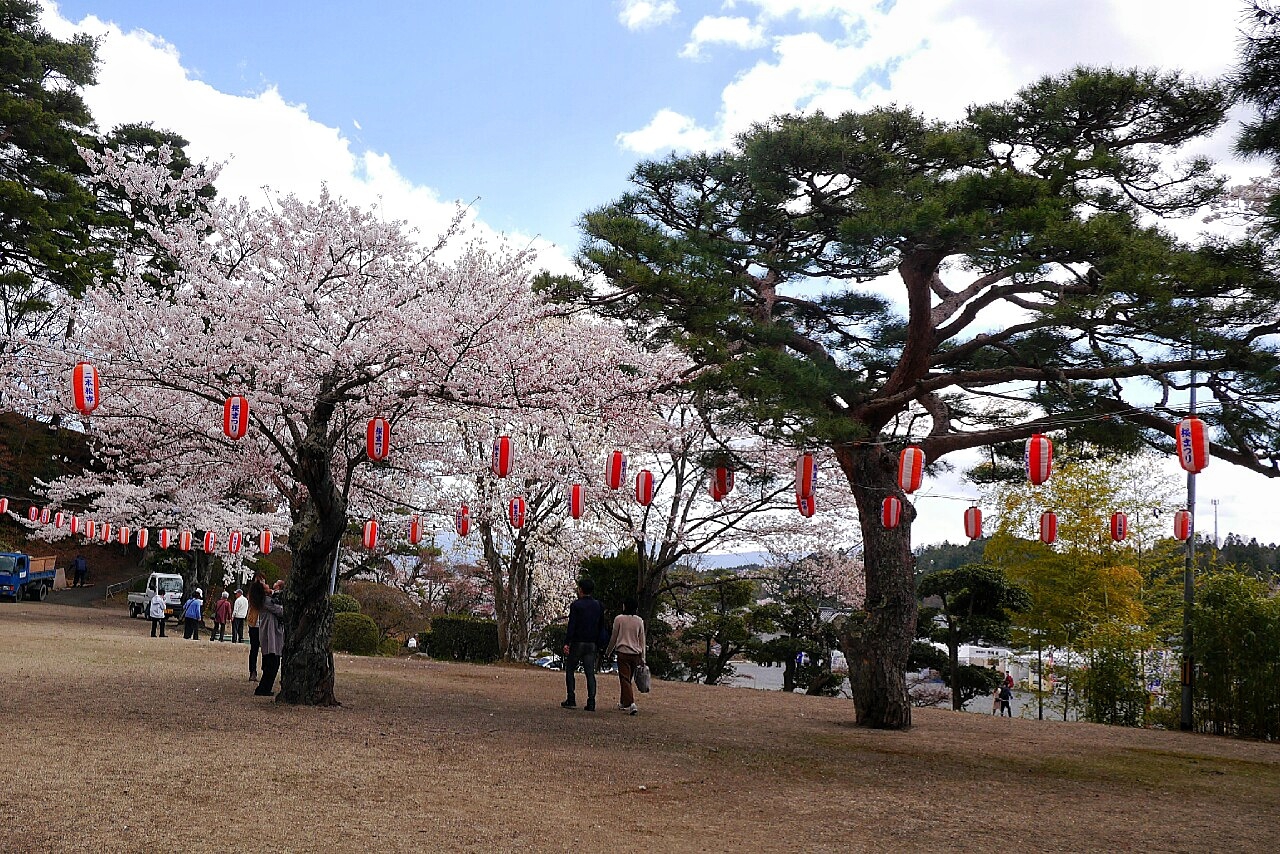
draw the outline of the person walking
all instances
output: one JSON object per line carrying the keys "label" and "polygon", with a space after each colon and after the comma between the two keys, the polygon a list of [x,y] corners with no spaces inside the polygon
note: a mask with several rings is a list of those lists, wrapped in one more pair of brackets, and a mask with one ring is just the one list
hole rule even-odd
{"label": "person walking", "polygon": [[258,681],[258,663],[260,648],[260,631],[259,627],[260,613],[260,604],[268,594],[268,589],[264,577],[260,574],[256,574],[249,589],[247,610],[246,612],[250,646],[249,655],[249,681]]}
{"label": "person walking", "polygon": [[183,606],[183,613],[185,625],[184,639],[193,640],[199,640],[199,630],[202,617],[203,599],[203,590],[197,587],[194,593]]}
{"label": "person walking", "polygon": [[616,650],[620,692],[619,709],[635,715],[639,712],[635,701],[633,679],[636,667],[645,662],[646,642],[644,620],[636,614],[637,602],[632,596],[624,601],[623,612],[614,619],[609,643],[604,655],[606,661]]}
{"label": "person walking", "polygon": [[1006,681],[1000,686],[999,693],[999,697],[1001,705],[1001,713],[1012,717],[1011,705],[1012,697],[1012,688],[1010,682]]}
{"label": "person walking", "polygon": [[1000,685],[995,688],[992,695],[992,715],[999,715],[1002,709],[1003,703],[1001,696],[1003,685]]}
{"label": "person walking", "polygon": [[576,669],[580,663],[583,667],[588,697],[583,711],[595,712],[596,694],[596,668],[598,648],[603,620],[603,605],[593,597],[594,583],[590,578],[583,577],[578,580],[576,588],[577,598],[570,606],[565,642],[563,649],[567,698],[561,705],[566,708],[576,708]]}
{"label": "person walking", "polygon": [[73,573],[73,587],[84,587],[87,574],[87,563],[83,554],[78,554],[73,560],[71,566]]}
{"label": "person walking", "polygon": [[149,602],[149,615],[151,622],[151,637],[166,637],[165,629],[166,615],[166,603],[164,595],[160,591],[155,590]]}
{"label": "person walking", "polygon": [[248,614],[249,606],[248,600],[245,596],[242,589],[237,588],[235,592],[235,598],[232,604],[232,643],[239,644],[244,643],[244,633],[246,618]]}
{"label": "person walking", "polygon": [[214,609],[214,627],[210,635],[210,642],[217,640],[226,642],[226,626],[231,618],[232,609],[228,592],[223,591]]}
{"label": "person walking", "polygon": [[[259,637],[262,653],[262,675],[254,694],[260,696],[273,696],[283,648],[285,629],[283,620],[284,610],[276,595],[266,596],[266,586],[251,588],[251,596],[261,596],[261,601],[250,603],[257,605],[259,613]],[[281,589],[284,582],[277,582],[276,588],[277,594]]]}

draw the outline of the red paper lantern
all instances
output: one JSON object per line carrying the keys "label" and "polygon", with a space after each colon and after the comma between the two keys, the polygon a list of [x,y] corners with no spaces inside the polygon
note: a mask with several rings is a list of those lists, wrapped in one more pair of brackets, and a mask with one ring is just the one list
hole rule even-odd
{"label": "red paper lantern", "polygon": [[84,535],[87,540],[94,540],[98,530],[97,524],[94,520],[90,519],[85,521],[84,530]]}
{"label": "red paper lantern", "polygon": [[203,535],[202,544],[203,551],[207,554],[212,554],[216,547],[216,535],[211,531],[205,531],[207,532]]}
{"label": "red paper lantern", "polygon": [[654,478],[652,472],[646,469],[639,472],[636,477],[635,484],[635,493],[637,502],[641,505],[646,507],[650,505],[653,499],[654,489]]}
{"label": "red paper lantern", "polygon": [[238,440],[246,435],[248,426],[249,406],[247,399],[241,396],[233,396],[227,398],[224,404],[223,433],[233,440]]}
{"label": "red paper lantern", "polygon": [[491,465],[491,470],[494,475],[500,478],[506,478],[511,471],[513,450],[510,436],[504,435],[497,438],[494,443]]}
{"label": "red paper lantern", "polygon": [[368,422],[366,434],[366,448],[368,459],[375,461],[381,461],[388,458],[390,450],[390,425],[386,418],[376,417]]}
{"label": "red paper lantern", "polygon": [[908,446],[900,452],[898,472],[898,487],[908,494],[917,490],[921,486],[925,457],[923,452],[918,446]]}
{"label": "red paper lantern", "polygon": [[416,514],[411,517],[408,528],[408,539],[410,544],[417,545],[421,538],[421,526],[420,517]]}
{"label": "red paper lantern", "polygon": [[368,550],[372,550],[376,548],[378,543],[378,522],[374,519],[370,519],[364,524],[363,535],[363,546]]}
{"label": "red paper lantern", "polygon": [[1047,511],[1041,514],[1039,525],[1039,539],[1046,544],[1052,544],[1056,541],[1058,525],[1058,520],[1056,514],[1051,511]]}
{"label": "red paper lantern", "polygon": [[102,542],[105,543],[110,542],[112,538],[113,526],[111,523],[103,523],[100,530],[100,537]]}
{"label": "red paper lantern", "polygon": [[273,542],[273,537],[272,532],[268,529],[264,529],[259,536],[259,552],[264,555],[271,553]]}
{"label": "red paper lantern", "polygon": [[132,531],[129,526],[122,526],[118,529],[117,536],[117,542],[121,545],[130,545]]}
{"label": "red paper lantern", "polygon": [[569,512],[571,517],[576,520],[580,519],[584,512],[585,506],[585,492],[584,487],[580,484],[574,484],[570,487],[569,494]]}
{"label": "red paper lantern", "polygon": [[976,506],[971,506],[964,511],[964,528],[966,536],[972,540],[980,539],[982,535],[982,514],[980,509]]}
{"label": "red paper lantern", "polygon": [[1175,511],[1174,518],[1174,536],[1177,540],[1184,541],[1190,538],[1192,531],[1192,514],[1186,509]]}
{"label": "red paper lantern", "polygon": [[144,549],[147,547],[149,540],[149,531],[146,527],[138,529],[136,536],[136,544],[139,549]]}
{"label": "red paper lantern", "polygon": [[1197,473],[1206,468],[1209,462],[1209,442],[1206,425],[1201,419],[1191,416],[1179,421],[1175,429],[1175,440],[1181,467],[1191,473]]}
{"label": "red paper lantern", "polygon": [[610,489],[617,490],[626,477],[627,463],[625,456],[622,451],[613,451],[607,458],[605,470],[605,482]]}
{"label": "red paper lantern", "polygon": [[227,548],[229,554],[236,555],[241,551],[242,545],[242,534],[238,531],[233,531],[228,534]]}
{"label": "red paper lantern", "polygon": [[1033,485],[1041,485],[1049,479],[1052,471],[1053,448],[1051,440],[1042,434],[1034,434],[1027,440],[1025,450],[1025,468],[1028,478]]}
{"label": "red paper lantern", "polygon": [[893,529],[899,526],[902,513],[902,504],[899,498],[895,496],[887,496],[882,503],[882,512],[881,517],[883,526],[887,529]]}
{"label": "red paper lantern", "polygon": [[1116,542],[1120,542],[1126,539],[1128,531],[1128,524],[1127,515],[1122,512],[1116,512],[1112,514],[1110,521],[1110,528],[1111,538]]}
{"label": "red paper lantern", "polygon": [[185,552],[190,550],[192,541],[192,531],[184,530],[178,534],[178,549]]}
{"label": "red paper lantern", "polygon": [[40,513],[39,519],[40,523],[46,525],[50,523],[51,518],[51,514],[49,508],[43,508]]}
{"label": "red paper lantern", "polygon": [[517,496],[512,498],[509,504],[509,518],[511,526],[516,529],[522,528],[525,522],[526,514],[526,501],[522,496]]}
{"label": "red paper lantern", "polygon": [[158,536],[158,544],[161,549],[167,549],[170,547],[172,539],[172,532],[168,529],[160,529]]}
{"label": "red paper lantern", "polygon": [[6,498],[0,498],[0,514],[7,513],[9,508],[9,500]]}
{"label": "red paper lantern", "polygon": [[713,477],[711,480],[709,487],[709,491],[710,495],[714,501],[719,502],[723,501],[725,494],[719,490],[719,482]]}
{"label": "red paper lantern", "polygon": [[79,534],[81,531],[83,526],[82,524],[83,520],[73,515],[71,518],[70,527],[70,533],[74,535]]}
{"label": "red paper lantern", "polygon": [[93,365],[87,362],[80,362],[74,367],[72,378],[73,401],[75,408],[87,417],[96,409],[100,402],[98,373]]}
{"label": "red paper lantern", "polygon": [[797,458],[795,481],[795,491],[797,496],[810,497],[814,495],[816,484],[816,461],[814,455],[810,453],[803,453]]}
{"label": "red paper lantern", "polygon": [[[54,514],[54,523],[55,527],[60,529],[66,524],[67,518],[65,512],[59,511]],[[0,508],[0,513],[3,513],[3,508]]]}
{"label": "red paper lantern", "polygon": [[40,508],[34,505],[30,506],[27,514],[30,522],[37,522],[40,517]]}
{"label": "red paper lantern", "polygon": [[803,496],[797,495],[796,498],[798,510],[803,517],[810,518],[816,513],[816,498],[813,496]]}
{"label": "red paper lantern", "polygon": [[732,468],[728,466],[720,466],[715,469],[714,478],[717,488],[722,496],[726,496],[732,492],[734,484],[734,473]]}
{"label": "red paper lantern", "polygon": [[470,520],[469,517],[469,506],[464,502],[455,512],[455,531],[459,537],[467,537],[469,533]]}

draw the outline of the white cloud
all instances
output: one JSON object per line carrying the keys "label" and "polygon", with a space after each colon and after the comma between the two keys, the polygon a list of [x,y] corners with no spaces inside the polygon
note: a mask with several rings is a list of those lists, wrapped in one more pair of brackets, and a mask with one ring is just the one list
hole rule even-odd
{"label": "white cloud", "polygon": [[699,150],[719,147],[719,140],[708,131],[698,127],[694,119],[668,109],[659,110],[646,127],[618,135],[618,142],[626,149],[644,154],[652,154],[672,150]]}
{"label": "white cloud", "polygon": [[669,21],[680,11],[674,0],[622,0],[619,10],[619,21],[629,30],[633,31],[653,28]]}
{"label": "white cloud", "polygon": [[[661,111],[641,130],[618,135],[621,145],[639,153],[690,146],[693,141],[708,140],[711,147],[723,147],[748,126],[778,113],[856,110],[891,103],[910,105],[933,118],[957,118],[969,104],[1005,99],[1041,75],[1062,72],[1078,64],[1180,68],[1208,78],[1225,72],[1235,59],[1237,17],[1226,5],[1209,12],[1201,0],[1086,0],[1068,5],[1056,0],[1023,0],[1014,14],[1005,0],[902,0],[888,7],[878,0],[738,0],[731,8],[755,13],[749,26],[763,38],[774,32],[771,56],[739,71],[724,87],[715,116],[682,116],[678,123]],[[815,21],[836,25],[837,35],[816,32]]]}
{"label": "white cloud", "polygon": [[[174,46],[145,31],[122,32],[118,26],[91,16],[77,23],[64,19],[53,4],[47,4],[41,22],[55,37],[66,38],[77,31],[100,37],[98,83],[86,90],[84,98],[99,126],[105,130],[124,123],[149,122],[187,138],[192,159],[227,162],[218,180],[218,193],[225,198],[247,197],[253,204],[266,201],[265,189],[315,199],[323,185],[354,204],[379,207],[387,217],[405,220],[431,240],[453,219],[455,201],[441,198],[432,187],[415,184],[399,172],[388,154],[357,149],[341,131],[310,118],[305,104],[289,103],[274,86],[253,95],[230,95],[194,78]],[[570,263],[562,252],[544,241],[535,241],[541,265],[561,272],[570,269]],[[495,243],[504,238],[472,212],[467,221],[469,236]],[[506,235],[514,245],[529,245],[528,235]]]}
{"label": "white cloud", "polygon": [[724,44],[743,49],[752,49],[764,46],[766,42],[763,25],[753,24],[749,18],[740,17],[708,16],[699,20],[693,29],[689,41],[685,46],[680,55],[685,58],[698,59],[701,55],[701,47],[710,44]]}

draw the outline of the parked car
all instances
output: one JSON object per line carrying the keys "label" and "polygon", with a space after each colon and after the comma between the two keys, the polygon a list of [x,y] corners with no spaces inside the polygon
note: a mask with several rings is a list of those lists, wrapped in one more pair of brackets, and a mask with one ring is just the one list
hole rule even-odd
{"label": "parked car", "polygon": [[556,670],[562,669],[562,660],[560,656],[552,654],[540,657],[534,660],[534,664],[539,667]]}

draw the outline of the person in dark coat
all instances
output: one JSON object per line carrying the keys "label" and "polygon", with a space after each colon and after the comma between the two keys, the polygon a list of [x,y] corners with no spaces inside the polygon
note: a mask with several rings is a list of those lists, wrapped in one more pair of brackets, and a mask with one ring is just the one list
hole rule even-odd
{"label": "person in dark coat", "polygon": [[87,563],[83,554],[78,554],[72,561],[71,566],[73,573],[73,587],[84,587],[87,574]]}
{"label": "person in dark coat", "polygon": [[566,708],[576,708],[576,670],[580,663],[583,668],[588,695],[584,711],[595,712],[596,690],[596,667],[598,648],[604,616],[602,604],[592,596],[594,585],[590,578],[582,577],[577,584],[577,599],[570,605],[568,623],[563,651],[567,698],[561,705]]}

